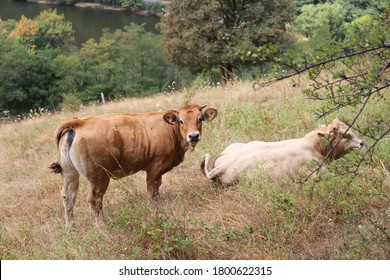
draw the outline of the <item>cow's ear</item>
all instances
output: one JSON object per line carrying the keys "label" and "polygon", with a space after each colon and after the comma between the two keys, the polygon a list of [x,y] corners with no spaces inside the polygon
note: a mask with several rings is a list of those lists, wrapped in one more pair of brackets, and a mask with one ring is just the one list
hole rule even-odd
{"label": "cow's ear", "polygon": [[330,134],[328,129],[328,125],[323,125],[319,128],[321,129],[318,129],[317,134],[319,137],[329,136],[329,134]]}
{"label": "cow's ear", "polygon": [[166,113],[163,117],[166,122],[170,124],[175,125],[179,123],[179,118],[176,112],[173,111],[171,112]]}
{"label": "cow's ear", "polygon": [[202,115],[203,120],[211,121],[212,120],[216,117],[218,113],[216,109],[210,108],[206,110]]}
{"label": "cow's ear", "polygon": [[335,126],[330,126],[329,131],[329,136],[333,138],[336,134],[338,130],[339,129]]}

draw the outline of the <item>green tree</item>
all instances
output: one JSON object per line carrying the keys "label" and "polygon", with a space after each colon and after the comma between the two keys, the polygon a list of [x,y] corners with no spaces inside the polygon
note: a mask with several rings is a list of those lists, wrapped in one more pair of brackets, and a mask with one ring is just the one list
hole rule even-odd
{"label": "green tree", "polygon": [[35,19],[39,26],[37,37],[35,43],[39,49],[50,48],[56,48],[65,49],[67,45],[74,43],[74,33],[72,23],[65,20],[64,14],[57,14],[57,9],[51,10],[45,10],[40,13]]}
{"label": "green tree", "polygon": [[296,8],[296,12],[295,10],[296,15],[299,15],[301,12],[301,8],[306,5],[312,4],[316,4],[330,2],[326,0],[296,0],[295,2]]}
{"label": "green tree", "polygon": [[115,32],[112,37],[118,44],[116,63],[121,66],[117,70],[121,71],[115,77],[116,84],[121,85],[120,91],[128,95],[144,95],[150,93],[160,92],[167,81],[167,78],[172,70],[172,67],[165,62],[163,55],[163,51],[161,43],[161,36],[146,32],[143,26],[132,24],[131,25]]}
{"label": "green tree", "polygon": [[373,14],[377,15],[384,12],[389,5],[388,1],[384,0],[296,0],[295,3],[297,8],[296,13],[298,16],[301,12],[301,8],[306,5],[312,4],[314,5],[327,3],[332,4],[337,3],[343,6],[347,10],[353,10],[354,16],[362,16],[362,13],[366,14],[368,13],[372,15]]}
{"label": "green tree", "polygon": [[337,2],[342,3],[353,6],[355,9],[356,16],[361,16],[364,14],[377,15],[381,14],[385,12],[385,10],[389,8],[389,2],[385,0],[346,0],[348,1],[342,0],[336,0]]}
{"label": "green tree", "polygon": [[347,108],[353,113],[351,118],[345,121],[370,140],[367,146],[367,150],[358,163],[351,167],[352,170],[357,170],[366,158],[373,154],[374,150],[390,133],[390,121],[388,96],[390,84],[389,76],[390,40],[390,15],[388,11],[383,14],[375,17],[365,16],[358,18],[346,26],[346,39],[331,46],[317,47],[317,51],[307,52],[297,54],[287,52],[276,61],[279,72],[284,74],[259,85],[260,88],[280,80],[300,74],[307,73],[311,81],[310,86],[303,91],[308,98],[322,102],[322,107],[315,113],[319,119]]}
{"label": "green tree", "polygon": [[375,28],[376,23],[372,15],[363,15],[363,16],[356,18],[356,19],[349,23],[345,23],[344,27],[346,32],[345,37],[345,42],[352,41],[357,39],[361,42],[353,42],[356,44],[360,44],[358,43],[369,41],[371,36],[371,31],[376,29]]}
{"label": "green tree", "polygon": [[[383,205],[364,209],[359,220],[356,214],[350,217],[348,223],[355,223],[359,225],[365,220],[372,239],[369,243],[386,246],[390,239],[390,234],[388,226],[390,198],[385,192],[389,185],[390,147],[390,116],[389,112],[390,104],[389,92],[390,86],[389,72],[390,66],[390,9],[378,16],[368,15],[357,18],[350,23],[346,25],[346,36],[344,40],[324,47],[318,45],[315,51],[289,55],[288,51],[284,56],[279,58],[279,70],[283,69],[285,74],[259,85],[257,89],[285,78],[307,73],[311,83],[303,92],[307,98],[320,102],[320,107],[315,113],[318,118],[337,117],[344,121],[364,138],[364,148],[353,156],[334,164],[327,165],[329,172],[325,176],[320,175],[314,180],[305,179],[302,183],[306,188],[310,184],[308,190],[310,194],[309,212],[312,212],[311,204],[315,196],[328,188],[332,194],[321,198],[324,202],[322,212],[336,189],[341,190],[341,196],[347,194],[348,199],[341,202],[349,207],[354,204],[360,207],[364,197],[373,197],[376,201],[375,205]],[[369,186],[368,190],[361,192],[361,196],[354,202],[350,203],[350,191],[345,191],[344,186],[351,186],[357,190],[362,181],[366,181],[362,186]],[[367,245],[367,234],[362,232],[362,243],[367,248],[372,245]],[[324,163],[328,161],[326,156],[312,174],[322,167]],[[375,172],[367,173],[365,169],[369,165]],[[330,143],[333,147],[338,143]],[[332,211],[338,208],[332,206]],[[343,134],[341,139],[348,136]]]}
{"label": "green tree", "polygon": [[243,64],[249,65],[247,61],[241,61],[237,53],[243,50],[249,50],[272,42],[276,45],[283,43],[285,32],[285,23],[290,20],[294,8],[292,0],[275,1],[271,0],[251,0],[247,1],[239,0],[234,1],[228,0],[175,0],[170,1],[158,27],[164,38],[163,42],[166,58],[178,67],[188,67],[192,72],[197,73],[219,67],[223,79],[228,80],[233,77],[234,69]]}
{"label": "green tree", "polygon": [[80,80],[81,81],[80,86],[81,91],[79,95],[83,101],[87,101],[98,100],[100,97],[100,93],[111,94],[113,93],[113,86],[112,81],[116,68],[119,67],[115,62],[115,56],[117,52],[117,43],[112,39],[102,36],[98,42],[94,39],[89,39],[82,47],[79,54],[80,68],[77,72]]}
{"label": "green tree", "polygon": [[16,22],[11,31],[7,30],[13,25],[13,21],[6,21],[0,24],[3,28],[3,35],[7,33],[9,38],[18,40],[36,49],[58,48],[65,50],[68,45],[74,43],[74,33],[71,22],[65,20],[64,15],[58,15],[56,9],[52,10],[43,10],[38,16],[33,19],[29,19],[24,16],[22,16],[20,20]]}
{"label": "green tree", "polygon": [[327,27],[332,35],[334,41],[344,36],[343,23],[346,16],[346,10],[342,5],[337,3],[333,4],[329,3],[324,3],[315,5],[311,4],[303,6],[301,9],[301,13],[294,21],[294,27],[301,33],[310,39],[314,35],[317,30]]}
{"label": "green tree", "polygon": [[[296,12],[297,16],[293,22],[289,26],[292,30],[297,31],[310,39],[315,38],[311,45],[318,45],[318,42],[330,44],[340,39],[343,39],[345,35],[345,25],[362,16],[377,16],[385,11],[389,4],[388,1],[374,0],[329,0],[325,1],[309,0],[301,0],[296,2],[297,6]],[[321,34],[325,34],[327,38],[325,39],[321,39]],[[329,33],[331,37],[329,41]]]}
{"label": "green tree", "polygon": [[156,35],[145,31],[144,27],[132,24],[114,32],[105,31],[101,38],[97,41],[92,38],[83,44],[78,55],[63,55],[56,58],[56,63],[58,66],[61,79],[59,86],[63,93],[76,95],[83,102],[95,101],[100,99],[100,93],[104,93],[107,99],[113,99],[125,96],[143,96],[159,92],[165,89],[166,86],[174,81],[177,76],[174,68],[165,62],[161,42],[161,35]]}
{"label": "green tree", "polygon": [[75,95],[82,86],[85,74],[85,73],[81,71],[81,63],[78,54],[74,54],[68,55],[61,54],[54,58],[53,62],[56,66],[57,70],[57,74],[59,78],[57,82],[58,82],[58,88],[60,92],[66,95],[70,94]]}
{"label": "green tree", "polygon": [[125,8],[133,9],[137,10],[145,7],[144,1],[142,0],[120,0],[121,6]]}
{"label": "green tree", "polygon": [[17,22],[16,21],[12,19],[4,21],[0,19],[0,38],[5,38],[9,36],[9,35],[15,27]]}
{"label": "green tree", "polygon": [[11,44],[0,38],[0,106],[0,111],[8,111],[12,114],[21,114],[27,112],[31,109],[45,108],[52,109],[56,107],[62,99],[58,92],[56,83],[58,79],[55,66],[48,57],[48,54],[41,52],[34,52],[28,49],[23,45],[16,43]]}

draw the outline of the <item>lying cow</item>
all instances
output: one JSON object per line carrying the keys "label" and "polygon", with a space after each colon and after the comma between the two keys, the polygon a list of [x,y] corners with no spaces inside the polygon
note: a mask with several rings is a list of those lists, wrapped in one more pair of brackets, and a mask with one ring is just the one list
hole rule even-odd
{"label": "lying cow", "polygon": [[257,166],[263,166],[271,178],[278,180],[287,176],[294,177],[300,169],[310,162],[315,161],[319,163],[325,158],[336,159],[342,157],[353,150],[360,149],[365,143],[355,135],[348,126],[336,118],[330,124],[321,126],[318,130],[313,131],[304,136],[303,138],[287,140],[276,142],[269,142],[255,141],[247,143],[238,143],[232,144],[225,149],[214,161],[213,168],[209,171],[209,165],[210,155],[206,154],[201,164],[201,169],[208,178],[223,184],[231,184],[236,182],[241,175],[251,175],[255,170]]}
{"label": "lying cow", "polygon": [[169,110],[162,112],[154,112],[142,114],[116,114],[97,116],[91,116],[67,121],[58,126],[55,132],[55,138],[59,153],[59,160],[50,166],[53,172],[62,174],[63,180],[62,197],[65,210],[66,226],[70,227],[73,222],[73,210],[79,186],[79,176],[81,175],[87,179],[89,184],[88,202],[95,213],[98,221],[103,219],[102,206],[103,197],[111,179],[118,179],[135,173],[142,170],[146,171],[147,188],[149,195],[153,198],[157,196],[162,179],[162,175],[181,163],[187,150],[193,151],[196,145],[201,138],[202,122],[213,120],[217,115],[217,110],[210,108],[202,113],[202,109],[206,106],[192,105],[187,105],[175,110]]}

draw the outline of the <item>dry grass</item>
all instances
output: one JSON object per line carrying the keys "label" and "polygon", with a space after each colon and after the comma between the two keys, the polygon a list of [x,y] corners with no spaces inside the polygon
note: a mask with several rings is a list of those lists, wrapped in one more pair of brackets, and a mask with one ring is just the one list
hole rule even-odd
{"label": "dry grass", "polygon": [[[130,99],[101,106],[86,107],[77,112],[65,112],[38,117],[11,124],[1,124],[0,130],[0,258],[5,259],[361,259],[389,259],[389,200],[390,194],[389,173],[385,166],[390,166],[390,147],[388,139],[380,146],[378,156],[358,174],[358,179],[349,184],[342,181],[321,181],[315,185],[310,184],[302,188],[292,182],[280,185],[270,182],[261,172],[254,178],[245,179],[235,186],[223,188],[214,185],[205,178],[199,169],[200,160],[206,152],[215,155],[232,142],[244,142],[259,138],[268,141],[299,137],[320,125],[313,118],[313,111],[319,104],[306,100],[300,92],[303,87],[291,87],[288,82],[283,82],[253,93],[251,83],[238,83],[222,88],[188,89],[181,92],[141,99]],[[96,228],[86,200],[87,184],[82,180],[75,211],[76,226],[70,233],[65,230],[62,203],[60,199],[61,177],[48,172],[48,167],[56,158],[57,154],[52,134],[58,123],[73,117],[114,112],[144,112],[176,107],[188,101],[219,109],[219,115],[215,121],[204,124],[203,136],[195,151],[186,155],[186,159],[181,165],[165,175],[160,189],[161,199],[157,208],[151,207],[146,193],[145,174],[141,173],[111,183],[105,196],[104,208],[107,226]]]}

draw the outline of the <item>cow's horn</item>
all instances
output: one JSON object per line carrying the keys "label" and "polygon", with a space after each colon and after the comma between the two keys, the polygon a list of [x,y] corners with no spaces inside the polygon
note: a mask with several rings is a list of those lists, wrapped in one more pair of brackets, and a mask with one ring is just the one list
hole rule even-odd
{"label": "cow's horn", "polygon": [[200,111],[204,109],[207,105],[206,103],[204,106],[203,104],[200,108]]}

